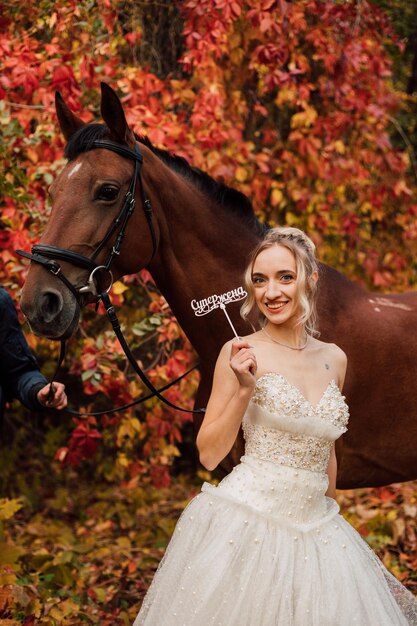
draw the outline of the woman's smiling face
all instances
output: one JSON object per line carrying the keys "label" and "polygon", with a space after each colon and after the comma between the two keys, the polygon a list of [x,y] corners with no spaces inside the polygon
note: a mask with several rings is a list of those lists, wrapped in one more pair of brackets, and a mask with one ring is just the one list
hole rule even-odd
{"label": "woman's smiling face", "polygon": [[297,274],[296,261],[294,255],[287,247],[277,244],[261,251],[253,264],[252,279],[255,292],[255,300],[260,311],[270,323],[282,324],[291,320],[295,322],[300,314],[300,309],[297,294]]}

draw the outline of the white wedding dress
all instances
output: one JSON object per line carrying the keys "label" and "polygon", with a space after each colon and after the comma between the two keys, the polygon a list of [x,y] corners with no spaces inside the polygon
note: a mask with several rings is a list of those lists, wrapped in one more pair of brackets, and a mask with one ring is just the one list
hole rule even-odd
{"label": "white wedding dress", "polygon": [[240,464],[216,487],[206,483],[181,515],[172,538],[133,626],[388,626],[417,625],[417,599],[389,573],[358,533],[339,515],[337,501],[325,496],[328,484],[326,471],[332,444],[347,428],[348,408],[335,382],[329,383],[318,405],[314,406],[279,373],[267,373],[258,379],[254,394],[243,421],[245,452]]}

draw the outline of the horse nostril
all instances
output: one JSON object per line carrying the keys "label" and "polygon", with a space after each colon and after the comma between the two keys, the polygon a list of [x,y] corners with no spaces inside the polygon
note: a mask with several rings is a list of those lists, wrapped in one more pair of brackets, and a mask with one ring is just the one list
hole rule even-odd
{"label": "horse nostril", "polygon": [[59,292],[55,291],[47,291],[42,294],[41,299],[40,311],[41,311],[44,321],[48,323],[54,320],[59,314],[63,308],[63,300],[62,296]]}

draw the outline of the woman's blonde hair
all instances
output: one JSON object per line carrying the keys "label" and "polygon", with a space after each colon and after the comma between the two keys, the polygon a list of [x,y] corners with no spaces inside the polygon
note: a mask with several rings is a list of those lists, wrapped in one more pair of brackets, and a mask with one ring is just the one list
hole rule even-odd
{"label": "woman's blonde hair", "polygon": [[[241,308],[240,312],[243,319],[247,320],[255,305],[255,290],[252,278],[254,264],[256,259],[261,252],[276,245],[282,245],[291,251],[296,261],[297,283],[297,297],[301,310],[301,314],[297,321],[297,325],[302,325],[308,333],[314,335],[319,333],[314,329],[317,320],[316,307],[316,300],[317,282],[314,278],[314,273],[319,271],[315,253],[315,244],[304,232],[297,228],[291,227],[278,227],[269,230],[264,238],[251,253],[248,265],[244,275],[244,286],[248,294]],[[264,316],[260,314],[261,322],[265,320]]]}

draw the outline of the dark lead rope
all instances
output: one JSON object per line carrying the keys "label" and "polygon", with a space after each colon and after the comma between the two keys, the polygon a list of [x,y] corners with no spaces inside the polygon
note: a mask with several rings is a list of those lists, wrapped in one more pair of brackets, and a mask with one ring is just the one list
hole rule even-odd
{"label": "dark lead rope", "polygon": [[[103,292],[100,296],[101,301],[102,300],[116,336],[129,362],[142,381],[151,392],[151,393],[132,402],[113,409],[106,410],[95,412],[80,412],[70,408],[65,410],[71,414],[79,417],[92,416],[99,416],[107,414],[111,414],[126,409],[144,402],[154,397],[156,397],[164,403],[174,409],[182,412],[204,414],[206,409],[200,408],[192,410],[183,408],[176,405],[161,395],[161,392],[170,388],[179,382],[198,367],[198,363],[179,376],[162,387],[158,389],[154,386],[144,372],[139,366],[124,337],[120,325],[115,309],[111,302],[107,292]],[[54,374],[51,380],[47,400],[50,401],[54,398],[54,389],[53,384],[60,368],[64,360],[66,352],[66,345],[65,340],[61,340],[60,352]]]}
{"label": "dark lead rope", "polygon": [[100,297],[106,309],[107,314],[109,318],[117,338],[129,362],[137,374],[152,393],[151,397],[155,396],[170,407],[183,412],[200,414],[205,412],[205,408],[200,408],[192,410],[183,408],[176,405],[161,395],[160,391],[152,384],[143,371],[138,365],[136,360],[127,343],[121,330],[120,324],[114,307],[111,302],[107,292],[102,292]]}
{"label": "dark lead rope", "polygon": [[[142,403],[156,396],[153,392],[149,394],[129,403],[110,410],[104,410],[96,412],[80,412],[70,408],[65,408],[66,412],[79,417],[96,416],[100,416],[115,413],[132,407]],[[179,382],[199,366],[196,364],[181,375],[157,390],[159,393],[163,392]],[[192,412],[199,412],[204,413],[206,409],[199,409]],[[187,409],[179,409],[184,411]]]}

